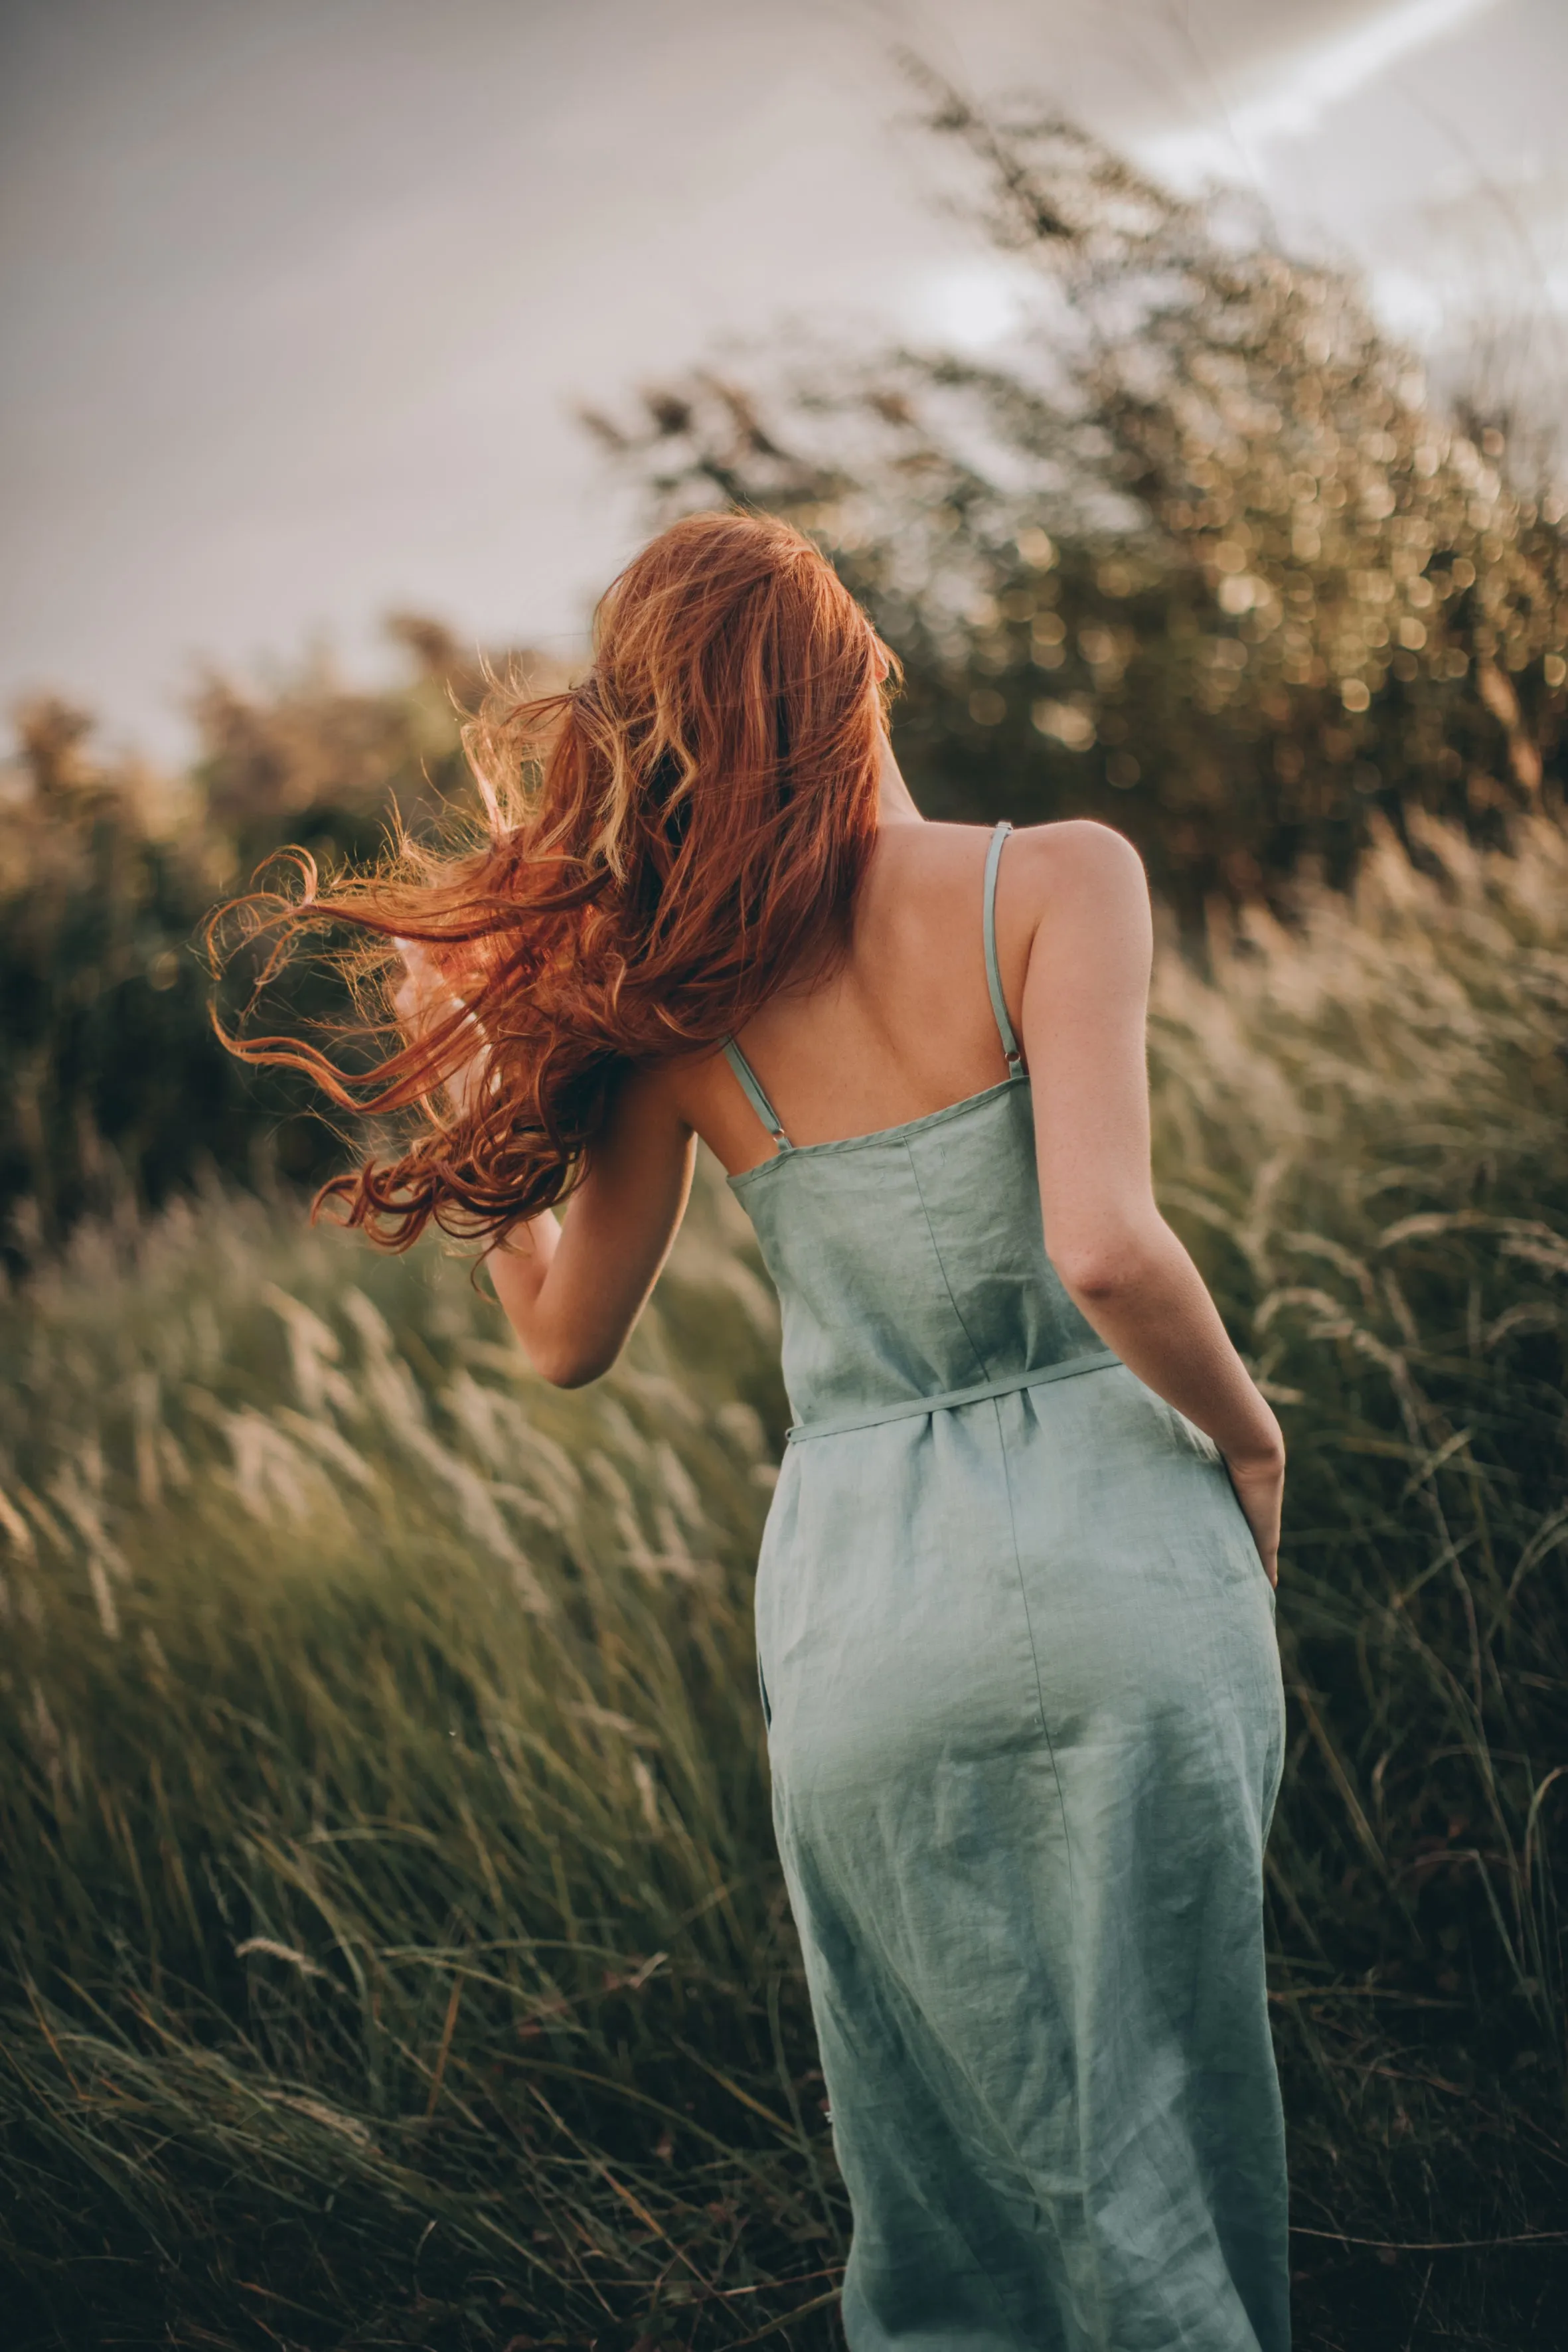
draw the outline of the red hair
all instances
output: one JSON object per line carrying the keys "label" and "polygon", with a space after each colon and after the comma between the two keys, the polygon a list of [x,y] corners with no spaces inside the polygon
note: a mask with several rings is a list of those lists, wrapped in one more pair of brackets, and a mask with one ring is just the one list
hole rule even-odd
{"label": "red hair", "polygon": [[[527,701],[493,694],[464,736],[487,818],[480,845],[444,856],[400,837],[387,865],[321,882],[303,852],[300,895],[259,894],[238,903],[241,936],[272,941],[263,978],[306,930],[348,925],[358,946],[341,953],[361,1012],[353,1071],[312,1045],[285,1036],[222,1036],[242,1058],[302,1069],[343,1109],[416,1114],[395,1149],[332,1179],[321,1191],[385,1246],[406,1247],[432,1220],[450,1232],[493,1240],[565,1196],[588,1161],[624,1072],[721,1045],[786,980],[828,969],[847,943],[852,908],[876,832],[879,749],[893,659],[818,549],[779,520],[732,512],[691,515],[662,532],[617,576],[595,613],[592,668],[571,692]],[[423,942],[477,1018],[485,1038],[465,1105],[446,1089],[475,1036],[458,1008],[416,1039],[385,1049],[398,939]]]}

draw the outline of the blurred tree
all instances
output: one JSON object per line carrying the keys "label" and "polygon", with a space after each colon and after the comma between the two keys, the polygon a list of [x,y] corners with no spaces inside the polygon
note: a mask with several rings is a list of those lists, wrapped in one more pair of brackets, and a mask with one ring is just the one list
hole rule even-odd
{"label": "blurred tree", "polygon": [[132,1171],[138,1190],[155,1198],[165,1189],[172,1160],[188,1169],[194,1150],[222,1157],[231,1087],[206,1024],[198,967],[179,955],[198,903],[196,879],[178,842],[155,829],[153,782],[132,767],[110,771],[93,759],[88,715],[47,697],[18,712],[20,791],[0,805],[0,1207],[28,1200],[39,1241],[54,1242],[85,1207],[107,1200],[116,1163]]}
{"label": "blurred tree", "polygon": [[[1217,903],[1261,897],[1286,906],[1303,864],[1342,884],[1382,814],[1401,833],[1415,807],[1502,840],[1514,810],[1563,811],[1568,669],[1568,557],[1562,498],[1528,470],[1502,414],[1442,416],[1344,274],[1286,257],[1234,204],[1179,200],[1068,124],[1026,110],[994,119],[928,82],[931,126],[969,175],[966,199],[1029,295],[1020,330],[989,359],[899,350],[860,363],[828,355],[763,397],[705,372],[647,394],[630,423],[590,420],[664,511],[723,498],[785,512],[817,535],[908,665],[898,740],[914,788],[932,815],[1100,815],[1132,836],[1189,930]],[[394,807],[417,830],[463,785],[457,712],[478,699],[483,669],[435,622],[405,614],[391,622],[409,674],[385,693],[350,692],[319,663],[265,695],[209,676],[195,700],[199,757],[181,789],[95,759],[84,714],[51,700],[21,713],[21,757],[0,800],[0,1234],[24,1198],[47,1240],[121,1184],[154,1202],[205,1163],[246,1174],[258,1148],[301,1181],[323,1173],[337,1145],[288,1077],[238,1070],[210,1036],[205,974],[189,945],[204,911],[287,843],[322,861],[374,856]],[[279,1013],[305,1019],[331,1011],[321,981],[300,974]],[[539,688],[560,681],[558,664],[516,656]]]}
{"label": "blurred tree", "polygon": [[[326,664],[314,662],[270,694],[247,692],[216,671],[204,678],[191,704],[199,740],[193,775],[202,801],[205,824],[232,856],[231,878],[245,877],[283,845],[301,845],[323,860],[374,857],[395,804],[407,825],[416,828],[463,786],[466,770],[458,732],[459,714],[476,705],[485,685],[485,667],[438,623],[418,615],[396,613],[386,623],[387,633],[405,656],[410,675],[391,691],[347,691]],[[534,676],[540,666],[533,656],[501,656],[502,663],[523,658]]]}
{"label": "blurred tree", "polygon": [[[437,624],[400,614],[389,625],[410,662],[406,681],[380,693],[348,691],[318,663],[269,695],[247,694],[217,675],[205,680],[193,704],[199,750],[191,774],[178,784],[94,755],[89,715],[46,697],[17,712],[18,755],[0,796],[0,1252],[15,1263],[58,1242],[79,1215],[124,1197],[155,1204],[207,1166],[251,1181],[268,1167],[298,1182],[319,1181],[338,1151],[337,1137],[288,1074],[246,1071],[220,1048],[211,1030],[209,977],[194,935],[213,901],[246,887],[257,868],[285,845],[303,845],[321,863],[376,856],[395,811],[412,830],[437,822],[442,803],[462,789],[459,712],[477,699],[483,671]],[[338,1001],[328,980],[308,970],[286,979],[279,1014],[301,1021],[331,1014]],[[496,657],[545,686],[561,677],[560,665],[521,655]]]}
{"label": "blurred tree", "polygon": [[917,793],[930,814],[1104,817],[1138,842],[1158,887],[1191,927],[1214,897],[1285,898],[1303,858],[1342,884],[1381,811],[1399,829],[1413,803],[1498,839],[1512,809],[1562,806],[1568,567],[1560,497],[1510,478],[1500,425],[1435,415],[1414,362],[1384,335],[1345,274],[1289,259],[1233,204],[1180,200],[1069,124],[1033,113],[987,118],[946,88],[928,83],[931,127],[981,179],[972,209],[1030,290],[1025,326],[992,361],[899,349],[863,364],[826,360],[766,396],[704,372],[647,394],[629,424],[590,415],[586,422],[648,484],[660,513],[721,498],[786,513],[817,536],[907,664],[898,741]]}

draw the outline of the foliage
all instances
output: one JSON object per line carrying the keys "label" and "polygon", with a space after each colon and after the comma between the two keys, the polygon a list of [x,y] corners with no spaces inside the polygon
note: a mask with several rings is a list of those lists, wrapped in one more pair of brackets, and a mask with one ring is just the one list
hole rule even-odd
{"label": "foliage", "polygon": [[[242,2345],[692,2343],[826,2343],[844,2221],[768,1824],[747,1580],[781,1423],[772,1309],[732,1206],[710,1182],[626,1364],[600,1387],[560,1396],[498,1346],[495,1311],[431,1250],[388,1263],[258,1203],[217,1196],[138,1230],[89,1230],[0,1311],[6,1633],[1,2226],[40,2341]],[[1300,2339],[1316,2349],[1434,2341],[1512,2352],[1552,2342],[1563,2284],[1563,1887],[1568,1881],[1565,1441],[1568,1437],[1568,845],[1542,822],[1506,858],[1426,826],[1421,874],[1390,844],[1373,847],[1351,903],[1309,891],[1289,933],[1258,912],[1215,932],[1209,981],[1168,952],[1157,976],[1153,1052],[1161,1191],[1280,1406],[1293,1455],[1279,1617],[1292,1722],[1268,1880],[1274,1996],[1292,2131]]]}
{"label": "foliage", "polygon": [[1185,924],[1197,924],[1209,896],[1282,901],[1304,856],[1344,883],[1380,817],[1401,830],[1412,805],[1500,840],[1510,811],[1562,807],[1568,614],[1567,504],[1552,488],[1510,478],[1506,416],[1447,421],[1428,404],[1417,367],[1378,328],[1352,278],[1279,252],[1259,225],[1219,203],[1180,200],[1079,131],[1035,111],[988,119],[937,87],[931,124],[967,169],[972,210],[1026,294],[1019,332],[991,360],[904,350],[856,364],[828,353],[760,390],[702,372],[647,394],[638,418],[588,420],[668,511],[719,497],[785,513],[816,532],[908,666],[899,748],[927,814],[1020,820],[1091,813],[1131,835]]}
{"label": "foliage", "polygon": [[[1445,421],[1343,275],[1283,257],[1252,222],[1169,195],[1077,131],[1024,112],[992,121],[940,90],[931,118],[994,243],[1032,286],[1027,331],[989,362],[904,351],[857,365],[831,356],[769,399],[704,374],[650,394],[633,425],[597,425],[665,511],[720,496],[786,512],[816,530],[908,665],[896,740],[923,807],[940,816],[1099,814],[1133,836],[1189,935],[1213,897],[1288,909],[1303,863],[1344,884],[1382,822],[1421,848],[1405,812],[1437,814],[1499,842],[1521,811],[1562,812],[1568,676],[1568,583],[1561,499],[1511,472],[1507,416]],[[251,1181],[268,1167],[317,1182],[341,1148],[298,1080],[238,1069],[216,1047],[192,933],[211,904],[289,841],[326,860],[374,857],[395,810],[416,829],[464,784],[454,708],[476,701],[481,673],[434,623],[395,620],[410,675],[385,693],[347,692],[320,666],[263,694],[210,677],[195,699],[198,758],[178,787],[91,757],[82,715],[47,701],[23,714],[19,792],[0,795],[0,1243],[14,1265],[124,1192],[155,1205],[208,1165]],[[299,980],[300,1018],[331,1010],[321,981]],[[552,687],[560,670],[525,656],[534,684]]]}
{"label": "foliage", "polygon": [[[193,703],[199,752],[190,776],[173,785],[138,765],[95,759],[86,715],[47,698],[21,711],[16,790],[0,800],[0,1233],[14,1264],[38,1244],[54,1247],[85,1210],[102,1209],[121,1193],[155,1205],[207,1166],[252,1180],[269,1164],[302,1182],[319,1180],[335,1153],[334,1138],[295,1084],[243,1070],[220,1049],[210,1030],[210,983],[192,937],[216,897],[245,887],[255,869],[286,844],[298,844],[325,863],[376,856],[395,811],[416,828],[465,785],[457,710],[478,697],[481,676],[436,625],[404,616],[391,625],[411,658],[407,682],[382,693],[346,691],[321,665],[268,694],[248,694],[212,676]],[[292,999],[300,1018],[327,1007],[319,984]],[[551,666],[519,656],[535,677]]]}
{"label": "foliage", "polygon": [[111,2312],[118,2340],[237,2342],[466,2341],[597,2335],[612,2312],[679,2315],[710,2286],[725,2340],[822,2294],[841,2218],[821,2179],[819,2086],[797,2114],[809,2061],[798,1972],[769,1847],[746,1578],[780,1425],[772,1301],[708,1194],[626,1365],[593,1392],[563,1397],[523,1373],[492,1305],[430,1249],[391,1262],[235,1199],[174,1209],[117,1272],[122,1237],[89,1232],[7,1318],[20,1376],[5,1399],[11,1628],[5,1768],[6,2252],[72,2346]]}
{"label": "foliage", "polygon": [[[433,1247],[389,1264],[210,1177],[321,1172],[332,1140],[293,1097],[219,1055],[189,937],[206,907],[289,840],[326,859],[374,856],[393,807],[417,826],[461,783],[454,713],[479,678],[430,624],[401,622],[406,683],[356,696],[318,669],[261,696],[212,679],[196,702],[201,757],[181,786],[93,760],[80,715],[47,702],[24,714],[19,790],[0,800],[0,1204],[22,1279],[0,1302],[2,2015],[0,2245],[39,2344],[826,2344],[844,2231],[799,1969],[768,1831],[747,1581],[782,1423],[771,1306],[735,1212],[710,1181],[626,1365],[580,1396],[546,1391],[499,1341],[495,1311]],[[1268,1879],[1274,1993],[1292,2132],[1300,2334],[1308,2345],[1546,2346],[1563,2289],[1568,1462],[1568,851],[1561,814],[1568,633],[1561,505],[1511,463],[1506,416],[1440,419],[1346,278],[1279,255],[1252,225],[1168,196],[1074,131],[1024,114],[994,123],[937,92],[935,126],[984,180],[983,218],[1036,289],[1028,331],[991,363],[903,352],[761,398],[700,374],[605,432],[667,509],[721,495],[783,510],[814,527],[909,664],[899,747],[931,814],[1106,816],[1134,836],[1207,971],[1167,948],[1156,982],[1152,1054],[1162,1194],[1281,1410],[1293,1455],[1279,1617],[1292,1738]]]}

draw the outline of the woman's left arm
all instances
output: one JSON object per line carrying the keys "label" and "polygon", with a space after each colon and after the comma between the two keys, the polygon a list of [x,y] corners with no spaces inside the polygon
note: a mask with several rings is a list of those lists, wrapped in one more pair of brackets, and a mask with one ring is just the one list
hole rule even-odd
{"label": "woman's left arm", "polygon": [[640,1315],[679,1230],[691,1187],[697,1139],[674,1106],[666,1072],[632,1071],[626,1075],[616,1094],[605,1129],[561,1217],[546,1210],[489,1250],[484,1258],[499,1301],[533,1368],[553,1385],[572,1389],[598,1378],[612,1366]]}

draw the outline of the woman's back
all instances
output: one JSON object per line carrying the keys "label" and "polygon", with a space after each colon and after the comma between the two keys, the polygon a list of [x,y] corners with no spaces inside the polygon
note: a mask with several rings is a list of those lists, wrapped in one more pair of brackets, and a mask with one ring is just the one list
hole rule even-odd
{"label": "woman's back", "polygon": [[[1115,1362],[1063,1288],[1044,1247],[1030,1089],[1001,979],[994,914],[1007,826],[997,826],[977,873],[972,835],[910,881],[910,858],[891,860],[896,903],[883,888],[840,976],[775,1024],[777,1054],[806,1113],[852,1129],[809,1141],[789,1129],[746,1050],[733,1041],[725,1052],[731,1079],[773,1150],[730,1179],[752,1221],[782,1303],[784,1372],[799,1439],[950,1407]],[[811,1055],[849,1034],[850,1045],[825,1083],[816,1083]],[[939,948],[921,972],[910,951],[940,912]],[[975,1051],[968,995],[976,973],[989,1052]],[[877,1105],[899,1111],[936,1092],[935,1106],[868,1128]],[[965,1065],[1001,1075],[952,1097]],[[928,1022],[910,1021],[905,987]],[[951,908],[955,866],[962,895]]]}
{"label": "woman's back", "polygon": [[[748,1024],[740,1040],[795,1145],[808,1146],[871,1133],[928,1116],[1001,1081],[1008,1073],[988,988],[983,940],[982,898],[989,835],[972,826],[915,821],[884,823],[858,898],[847,953],[825,982],[814,987],[781,989]],[[1004,997],[1017,1029],[1029,944],[1028,901],[1059,852],[1055,837],[1083,829],[1058,825],[1012,838],[996,883],[996,944]],[[732,1176],[770,1156],[770,1139],[719,1058],[671,1074],[684,1110]]]}

